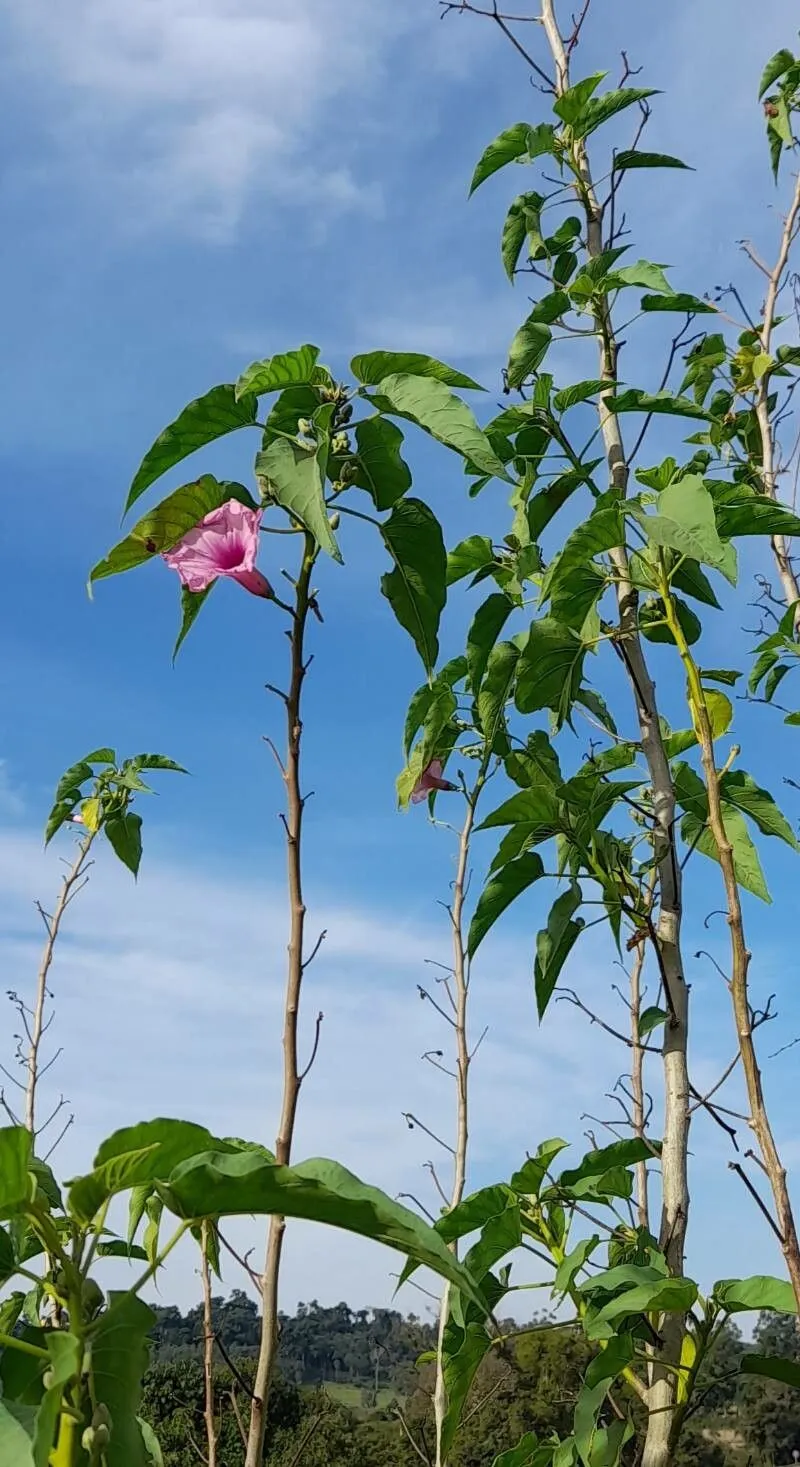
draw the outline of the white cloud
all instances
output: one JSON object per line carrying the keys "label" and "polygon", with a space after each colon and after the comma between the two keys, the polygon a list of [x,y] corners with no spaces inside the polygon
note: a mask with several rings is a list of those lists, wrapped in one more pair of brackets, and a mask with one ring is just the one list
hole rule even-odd
{"label": "white cloud", "polygon": [[248,0],[136,0],[76,0],[67,8],[57,0],[1,0],[11,24],[12,61],[40,87],[45,109],[59,91],[58,129],[51,135],[82,182],[127,199],[119,217],[144,227],[156,220],[192,227],[211,237],[226,238],[234,231],[251,190],[278,200],[313,201],[319,213],[363,208],[372,214],[381,205],[377,183],[358,179],[336,153],[336,107],[353,90],[370,96],[383,75],[383,46],[409,22],[388,7],[355,0],[341,7],[312,0],[266,0],[255,10]]}
{"label": "white cloud", "polygon": [[[138,885],[102,850],[91,883],[72,910],[52,974],[57,1017],[52,1038],[65,1052],[45,1082],[45,1109],[63,1092],[76,1118],[57,1155],[59,1173],[69,1176],[86,1169],[101,1137],[120,1126],[161,1114],[200,1120],[217,1133],[272,1141],[280,1099],[282,995],[286,922],[282,895],[242,872],[194,867],[149,855]],[[360,908],[329,893],[309,914],[311,941],[324,926],[329,935],[306,979],[301,1052],[310,1053],[316,1013],[325,1013],[319,1056],[301,1098],[295,1156],[330,1155],[393,1195],[410,1192],[435,1211],[436,1199],[423,1163],[433,1159],[446,1180],[447,1158],[421,1130],[407,1128],[402,1113],[409,1112],[446,1140],[452,1135],[453,1083],[421,1059],[424,1051],[448,1047],[449,1033],[417,991],[417,983],[433,988],[438,973],[425,960],[447,960],[447,919],[412,922],[388,907]],[[588,1114],[610,1116],[614,1109],[605,1098],[625,1060],[617,1046],[567,1004],[554,1004],[541,1031],[535,1020],[530,975],[530,933],[506,930],[486,944],[473,981],[473,1038],[489,1025],[472,1073],[471,1171],[474,1184],[503,1179],[546,1135],[562,1134],[580,1149]],[[313,1297],[365,1306],[389,1301],[398,1264],[394,1254],[339,1233],[293,1224],[283,1280],[284,1304]],[[48,900],[58,880],[58,859],[24,830],[0,832],[0,951],[5,987],[29,992],[41,943],[33,899]],[[732,1274],[746,1265],[758,1219],[726,1238],[724,1263],[705,1241],[710,1199],[706,1194],[695,1214],[697,1267]],[[602,1014],[615,1018],[605,993],[609,956],[598,939],[577,952],[569,975]],[[194,1259],[188,1250],[164,1272],[160,1297],[186,1303],[195,1297]],[[725,1185],[725,1158],[697,1125],[695,1139],[706,1172],[712,1164]],[[260,1227],[242,1222],[230,1227],[231,1238],[260,1254]],[[403,1303],[420,1311],[420,1297],[407,1289]],[[228,1286],[241,1281],[228,1270]]]}

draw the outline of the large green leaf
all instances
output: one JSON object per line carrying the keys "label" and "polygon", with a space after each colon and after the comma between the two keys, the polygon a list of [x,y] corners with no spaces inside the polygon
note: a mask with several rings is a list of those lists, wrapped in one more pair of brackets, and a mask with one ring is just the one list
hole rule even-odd
{"label": "large green leaf", "polygon": [[527,378],[537,371],[547,353],[552,340],[552,332],[548,324],[537,319],[533,312],[521,326],[513,338],[509,352],[507,371],[508,386],[513,389],[521,387]]}
{"label": "large green leaf", "polygon": [[115,853],[121,862],[137,877],[142,854],[142,840],[141,836],[142,818],[131,810],[109,817],[104,823],[104,831]]}
{"label": "large green leaf", "polygon": [[141,1418],[137,1418],[144,1446],[146,1461],[149,1467],[164,1467],[164,1460],[159,1441],[152,1427]]}
{"label": "large green leaf", "polygon": [[148,1338],[156,1319],[153,1310],[134,1294],[113,1294],[109,1294],[109,1307],[99,1320],[92,1341],[92,1366],[96,1399],[108,1408],[112,1422],[111,1439],[106,1451],[107,1467],[149,1467],[150,1461],[137,1417],[141,1395],[142,1380],[148,1364]]}
{"label": "large green leaf", "polygon": [[583,567],[596,556],[625,543],[625,533],[623,519],[618,506],[597,509],[568,536],[561,550],[553,559],[542,584],[541,597],[542,603],[557,594],[559,586],[564,583],[575,569]]}
{"label": "large green leaf", "polygon": [[69,1184],[68,1209],[79,1222],[88,1223],[108,1198],[133,1188],[166,1180],[179,1163],[199,1153],[234,1146],[217,1138],[204,1127],[191,1122],[161,1118],[118,1130],[102,1143],[96,1155],[93,1170]]}
{"label": "large green leaf", "polygon": [[772,56],[766,65],[762,74],[759,86],[758,97],[760,101],[777,80],[795,65],[795,59],[791,51],[783,47]]}
{"label": "large green leaf", "polygon": [[0,1401],[0,1461],[8,1467],[37,1467],[34,1457],[32,1439],[22,1422],[22,1414],[29,1415],[23,1408],[17,1408],[14,1403]]}
{"label": "large green leaf", "polygon": [[475,168],[470,187],[470,195],[487,179],[500,169],[520,158],[530,159],[545,153],[552,153],[555,149],[555,130],[551,124],[543,124],[533,127],[525,123],[517,123],[499,134],[485,149]]}
{"label": "large green leaf", "polygon": [[518,196],[512,203],[508,211],[503,227],[501,245],[501,256],[507,276],[513,282],[518,262],[526,237],[531,235],[535,231],[539,235],[540,209],[544,201],[543,195],[536,192],[527,192]]}
{"label": "large green leaf", "polygon": [[588,1365],[575,1407],[574,1420],[575,1441],[580,1458],[585,1467],[594,1467],[593,1451],[597,1429],[597,1419],[598,1413],[616,1377],[631,1364],[635,1354],[633,1336],[623,1333],[611,1339],[605,1349],[598,1352]]}
{"label": "large green leaf", "polygon": [[748,1353],[741,1358],[739,1369],[742,1374],[755,1375],[780,1382],[800,1391],[800,1366],[797,1362],[780,1357],[772,1357]]}
{"label": "large green leaf", "polygon": [[500,642],[490,652],[477,701],[478,718],[489,748],[502,753],[507,747],[507,739],[503,732],[505,706],[511,696],[520,654],[519,649],[513,642]]}
{"label": "large green leaf", "polygon": [[587,1321],[586,1334],[589,1339],[601,1339],[608,1336],[608,1325],[625,1316],[648,1312],[671,1312],[682,1313],[691,1308],[697,1298],[697,1285],[690,1279],[659,1276],[657,1280],[636,1285],[611,1299]]}
{"label": "large green leaf", "polygon": [[696,315],[701,314],[714,313],[716,308],[709,302],[687,293],[674,292],[668,294],[646,295],[641,298],[640,306],[643,311],[648,313],[667,312]]}
{"label": "large green leaf", "polygon": [[631,1138],[612,1143],[602,1148],[596,1148],[587,1153],[576,1167],[566,1169],[558,1176],[558,1186],[570,1191],[588,1178],[600,1176],[615,1168],[632,1166],[640,1162],[652,1159],[658,1145],[640,1138]]}
{"label": "large green leaf", "polygon": [[798,1312],[793,1289],[789,1281],[769,1276],[754,1276],[744,1279],[723,1280],[714,1284],[713,1298],[729,1312],[748,1311],[773,1311],[789,1314]]}
{"label": "large green leaf", "polygon": [[468,632],[466,650],[469,680],[474,694],[478,696],[489,657],[508,618],[514,609],[512,601],[503,593],[493,593],[485,600],[476,612]]}
{"label": "large green leaf", "polygon": [[614,167],[617,171],[621,171],[639,168],[671,168],[686,169],[690,167],[675,156],[636,150],[623,150],[615,154],[614,161]]}
{"label": "large green leaf", "polygon": [[[725,802],[723,806],[723,820],[727,837],[732,847],[735,875],[741,886],[769,904],[771,900],[756,848],[750,836],[744,819],[739,810]],[[687,813],[681,821],[681,835],[688,846],[718,862],[719,855],[716,843],[708,826],[693,813]]]}
{"label": "large green leaf", "polygon": [[575,631],[552,618],[546,617],[533,622],[518,664],[516,690],[516,705],[520,712],[529,713],[545,708],[554,709],[562,722],[568,715],[581,681],[586,648]]}
{"label": "large green leaf", "polygon": [[380,409],[412,421],[440,442],[462,455],[483,474],[509,481],[505,467],[494,451],[489,440],[480,428],[470,408],[443,383],[435,378],[396,373],[383,379],[377,388],[376,401]]}
{"label": "large green leaf", "polygon": [[125,505],[126,513],[150,485],[176,464],[201,447],[241,427],[254,424],[257,414],[257,398],[250,393],[237,397],[237,391],[233,384],[224,384],[216,387],[187,405],[174,422],[164,429],[146,454],[133,480]]}
{"label": "large green leaf", "polygon": [[378,414],[360,421],[354,426],[357,449],[355,485],[368,491],[379,511],[389,509],[406,494],[412,483],[411,473],[400,452],[403,441],[403,434],[396,424]]}
{"label": "large green leaf", "polygon": [[654,89],[632,88],[620,88],[589,99],[581,109],[579,115],[571,123],[573,134],[578,138],[585,138],[619,112],[657,93]]}
{"label": "large green leaf", "polygon": [[728,548],[719,538],[713,500],[699,475],[688,475],[668,485],[659,496],[656,515],[648,515],[636,510],[635,517],[651,544],[668,547],[699,562],[704,562],[728,573]]}
{"label": "large green leaf", "polygon": [[395,374],[408,374],[413,376],[435,379],[450,387],[466,390],[484,391],[476,381],[458,370],[426,354],[411,352],[378,351],[356,356],[351,363],[351,369],[358,380],[368,386],[377,386],[386,378]]}
{"label": "large green leaf", "polygon": [[125,539],[117,544],[106,557],[95,565],[90,574],[90,584],[99,579],[125,572],[171,549],[210,512],[233,498],[239,499],[255,509],[255,502],[242,485],[229,481],[219,481],[210,475],[205,475],[197,481],[181,486],[141,519]]}
{"label": "large green leaf", "polygon": [[257,396],[287,388],[329,381],[330,375],[326,369],[317,367],[320,348],[307,344],[295,350],[252,363],[240,376],[235,386],[236,399],[252,395]]}
{"label": "large green leaf", "polygon": [[636,388],[629,388],[608,400],[608,406],[618,413],[634,411],[650,414],[665,414],[684,417],[707,419],[708,415],[703,408],[686,398],[664,391],[651,394]]}
{"label": "large green leaf", "polygon": [[20,1205],[27,1199],[29,1191],[28,1171],[31,1159],[31,1140],[29,1132],[22,1126],[0,1127],[0,1218],[6,1219],[15,1216]]}
{"label": "large green leaf", "polygon": [[543,1017],[565,962],[585,924],[584,919],[574,917],[583,902],[582,890],[577,883],[572,883],[568,889],[557,897],[549,914],[546,928],[539,931],[536,942],[536,954],[534,970],[535,991],[539,1020]]}
{"label": "large green leaf", "polygon": [[761,535],[782,535],[790,537],[800,534],[800,518],[785,506],[753,491],[743,485],[722,486],[713,494],[719,533],[727,538]]}
{"label": "large green leaf", "polygon": [[264,481],[269,496],[307,529],[320,547],[338,561],[342,559],[329,520],[324,497],[324,480],[319,451],[307,448],[290,439],[276,438],[256,455],[255,474]]}
{"label": "large green leaf", "polygon": [[800,850],[800,844],[789,822],[780,810],[771,795],[757,784],[747,772],[734,769],[722,775],[720,783],[723,796],[728,803],[735,806],[749,816],[763,834],[780,838],[796,850]]}
{"label": "large green leaf", "polygon": [[473,957],[483,939],[500,916],[520,894],[544,875],[544,865],[540,856],[534,852],[529,852],[510,862],[490,877],[479,899],[470,925],[467,945],[469,956]]}
{"label": "large green leaf", "polygon": [[632,264],[615,270],[609,278],[616,285],[620,283],[627,286],[636,286],[652,291],[656,291],[665,296],[671,296],[673,292],[661,265],[645,260],[640,260]]}
{"label": "large green leaf", "polygon": [[324,1223],[386,1244],[450,1281],[482,1307],[484,1301],[469,1273],[460,1265],[436,1231],[420,1217],[375,1188],[365,1184],[338,1163],[324,1159],[314,1159],[290,1168],[267,1162],[262,1154],[247,1151],[233,1154],[215,1152],[190,1159],[177,1167],[163,1193],[169,1206],[179,1216],[189,1219],[238,1215],[280,1215]]}
{"label": "large green leaf", "polygon": [[381,528],[381,534],[395,568],[381,578],[381,588],[401,625],[409,632],[429,673],[433,671],[438,655],[438,627],[446,599],[447,556],[440,525],[432,511],[420,500],[409,498],[399,502]]}
{"label": "large green leaf", "polygon": [[484,569],[493,563],[495,558],[492,542],[487,536],[472,535],[460,542],[447,554],[447,586],[454,584],[468,575]]}
{"label": "large green leaf", "polygon": [[550,1467],[553,1462],[553,1445],[540,1445],[537,1436],[532,1432],[528,1432],[521,1439],[515,1447],[503,1452],[493,1460],[492,1467]]}

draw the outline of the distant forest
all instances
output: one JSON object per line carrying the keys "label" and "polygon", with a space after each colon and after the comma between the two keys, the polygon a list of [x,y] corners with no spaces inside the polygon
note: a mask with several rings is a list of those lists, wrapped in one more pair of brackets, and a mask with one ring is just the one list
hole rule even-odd
{"label": "distant forest", "polygon": [[[264,1462],[270,1467],[420,1467],[432,1445],[431,1398],[433,1370],[424,1355],[435,1346],[435,1329],[427,1320],[388,1309],[353,1310],[345,1303],[326,1308],[313,1300],[281,1318],[279,1377],[272,1392]],[[544,1318],[523,1326],[509,1321],[503,1332],[510,1337],[481,1366],[452,1460],[452,1467],[491,1467],[496,1457],[516,1444],[526,1431],[568,1433],[581,1377],[591,1349],[577,1332]],[[800,1393],[775,1383],[733,1378],[745,1341],[731,1324],[721,1336],[698,1395],[699,1406],[688,1426],[673,1467],[790,1467],[800,1449]],[[141,1411],[160,1439],[166,1467],[196,1467],[204,1458],[203,1320],[199,1306],[185,1314],[171,1306],[158,1308]],[[258,1313],[255,1303],[240,1290],[213,1300],[216,1360],[215,1403],[221,1425],[218,1467],[242,1467],[244,1454],[236,1417],[250,1389],[258,1343]],[[800,1361],[800,1338],[794,1318],[764,1314],[753,1332],[759,1352]]]}

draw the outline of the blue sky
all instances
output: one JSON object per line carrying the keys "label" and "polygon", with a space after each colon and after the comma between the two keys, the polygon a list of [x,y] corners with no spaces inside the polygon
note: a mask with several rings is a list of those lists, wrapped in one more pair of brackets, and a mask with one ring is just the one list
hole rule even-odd
{"label": "blue sky", "polygon": [[[187,1114],[219,1129],[270,1139],[277,1111],[283,916],[277,780],[261,735],[275,730],[276,712],[262,689],[281,666],[282,640],[268,609],[224,585],[171,668],[177,587],[162,566],[84,592],[87,570],[117,536],[122,501],[142,452],[185,402],[254,359],[313,340],[337,371],[354,352],[380,347],[432,351],[479,377],[496,394],[507,345],[526,308],[523,288],[510,289],[498,261],[498,229],[520,176],[496,178],[468,203],[467,185],[477,154],[503,126],[544,115],[524,68],[489,26],[463,16],[439,21],[435,0],[298,0],[254,6],[235,0],[74,0],[0,0],[3,126],[15,141],[1,177],[4,341],[0,467],[16,511],[0,594],[0,911],[6,987],[29,982],[38,942],[31,906],[58,882],[57,853],[42,857],[39,832],[58,772],[91,745],[160,749],[187,765],[191,780],[168,779],[146,812],[146,856],[138,889],[104,858],[76,916],[57,969],[59,1069],[52,1074],[77,1111],[61,1155],[65,1171],[83,1168],[102,1132],[140,1115]],[[421,675],[413,651],[377,592],[382,559],[361,528],[345,537],[346,569],[326,568],[321,579],[325,616],[307,701],[310,920],[331,934],[308,985],[306,1018],[326,1010],[323,1051],[303,1099],[298,1154],[335,1154],[368,1179],[433,1200],[423,1165],[431,1147],[400,1118],[410,1108],[438,1130],[449,1123],[447,1082],[418,1061],[440,1039],[415,991],[427,958],[445,956],[448,929],[438,906],[451,874],[449,837],[393,809],[403,710]],[[617,70],[623,45],[647,85],[660,86],[648,145],[684,156],[698,171],[634,178],[629,198],[636,253],[672,264],[676,286],[699,291],[748,275],[734,241],[747,232],[770,253],[776,220],[754,83],[766,56],[793,39],[794,7],[782,0],[757,13],[741,0],[653,12],[631,0],[595,1],[576,71]],[[581,1144],[581,1112],[598,1110],[622,1060],[561,1005],[539,1031],[531,1009],[531,935],[543,913],[534,898],[487,946],[475,978],[475,1030],[491,1025],[475,1074],[474,1180],[503,1176],[542,1136],[559,1132]],[[722,1135],[698,1122],[693,1265],[702,1277],[779,1266],[766,1231],[728,1175]],[[392,1287],[385,1253],[298,1227],[289,1250],[284,1297],[382,1304]],[[791,990],[792,922],[781,903],[751,912],[756,993],[780,992],[780,1044],[800,1030],[800,1005]],[[461,473],[442,450],[410,442],[418,492],[441,512],[450,541],[483,526],[501,499],[467,503]],[[729,1055],[728,1014],[709,968],[695,972],[697,1073],[712,1082]],[[747,768],[774,787],[792,767],[794,744],[779,722],[741,716]],[[793,1115],[794,1053],[767,1071],[787,1160],[800,1162]],[[700,925],[717,898],[713,871],[693,865],[689,950],[725,940]],[[610,1013],[605,948],[588,942],[569,976]],[[231,439],[203,457],[206,468],[245,478],[250,447]],[[790,898],[796,881],[791,855],[769,848],[763,857],[776,897]],[[741,607],[709,630],[705,662],[725,664]],[[163,1295],[193,1298],[191,1261],[178,1262]],[[674,708],[678,688],[662,658],[658,689]],[[453,610],[444,637],[455,646],[463,630],[464,606]],[[736,1210],[736,1227],[717,1234],[720,1216]]]}

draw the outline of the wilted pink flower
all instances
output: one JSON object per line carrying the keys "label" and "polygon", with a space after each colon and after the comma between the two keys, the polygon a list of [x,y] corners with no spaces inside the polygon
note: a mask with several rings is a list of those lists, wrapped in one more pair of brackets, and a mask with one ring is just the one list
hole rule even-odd
{"label": "wilted pink flower", "polygon": [[81,814],[79,813],[72,813],[69,817],[70,822],[82,825],[85,823]]}
{"label": "wilted pink flower", "polygon": [[162,556],[169,567],[177,571],[182,584],[193,593],[205,590],[217,577],[228,576],[256,595],[269,598],[274,594],[269,582],[254,566],[259,546],[259,532],[262,510],[249,508],[236,499],[232,499],[205,516],[177,545]]}
{"label": "wilted pink flower", "polygon": [[432,791],[456,791],[458,786],[442,777],[442,763],[440,759],[433,759],[428,764],[420,776],[411,794],[410,798],[412,803],[419,803]]}

